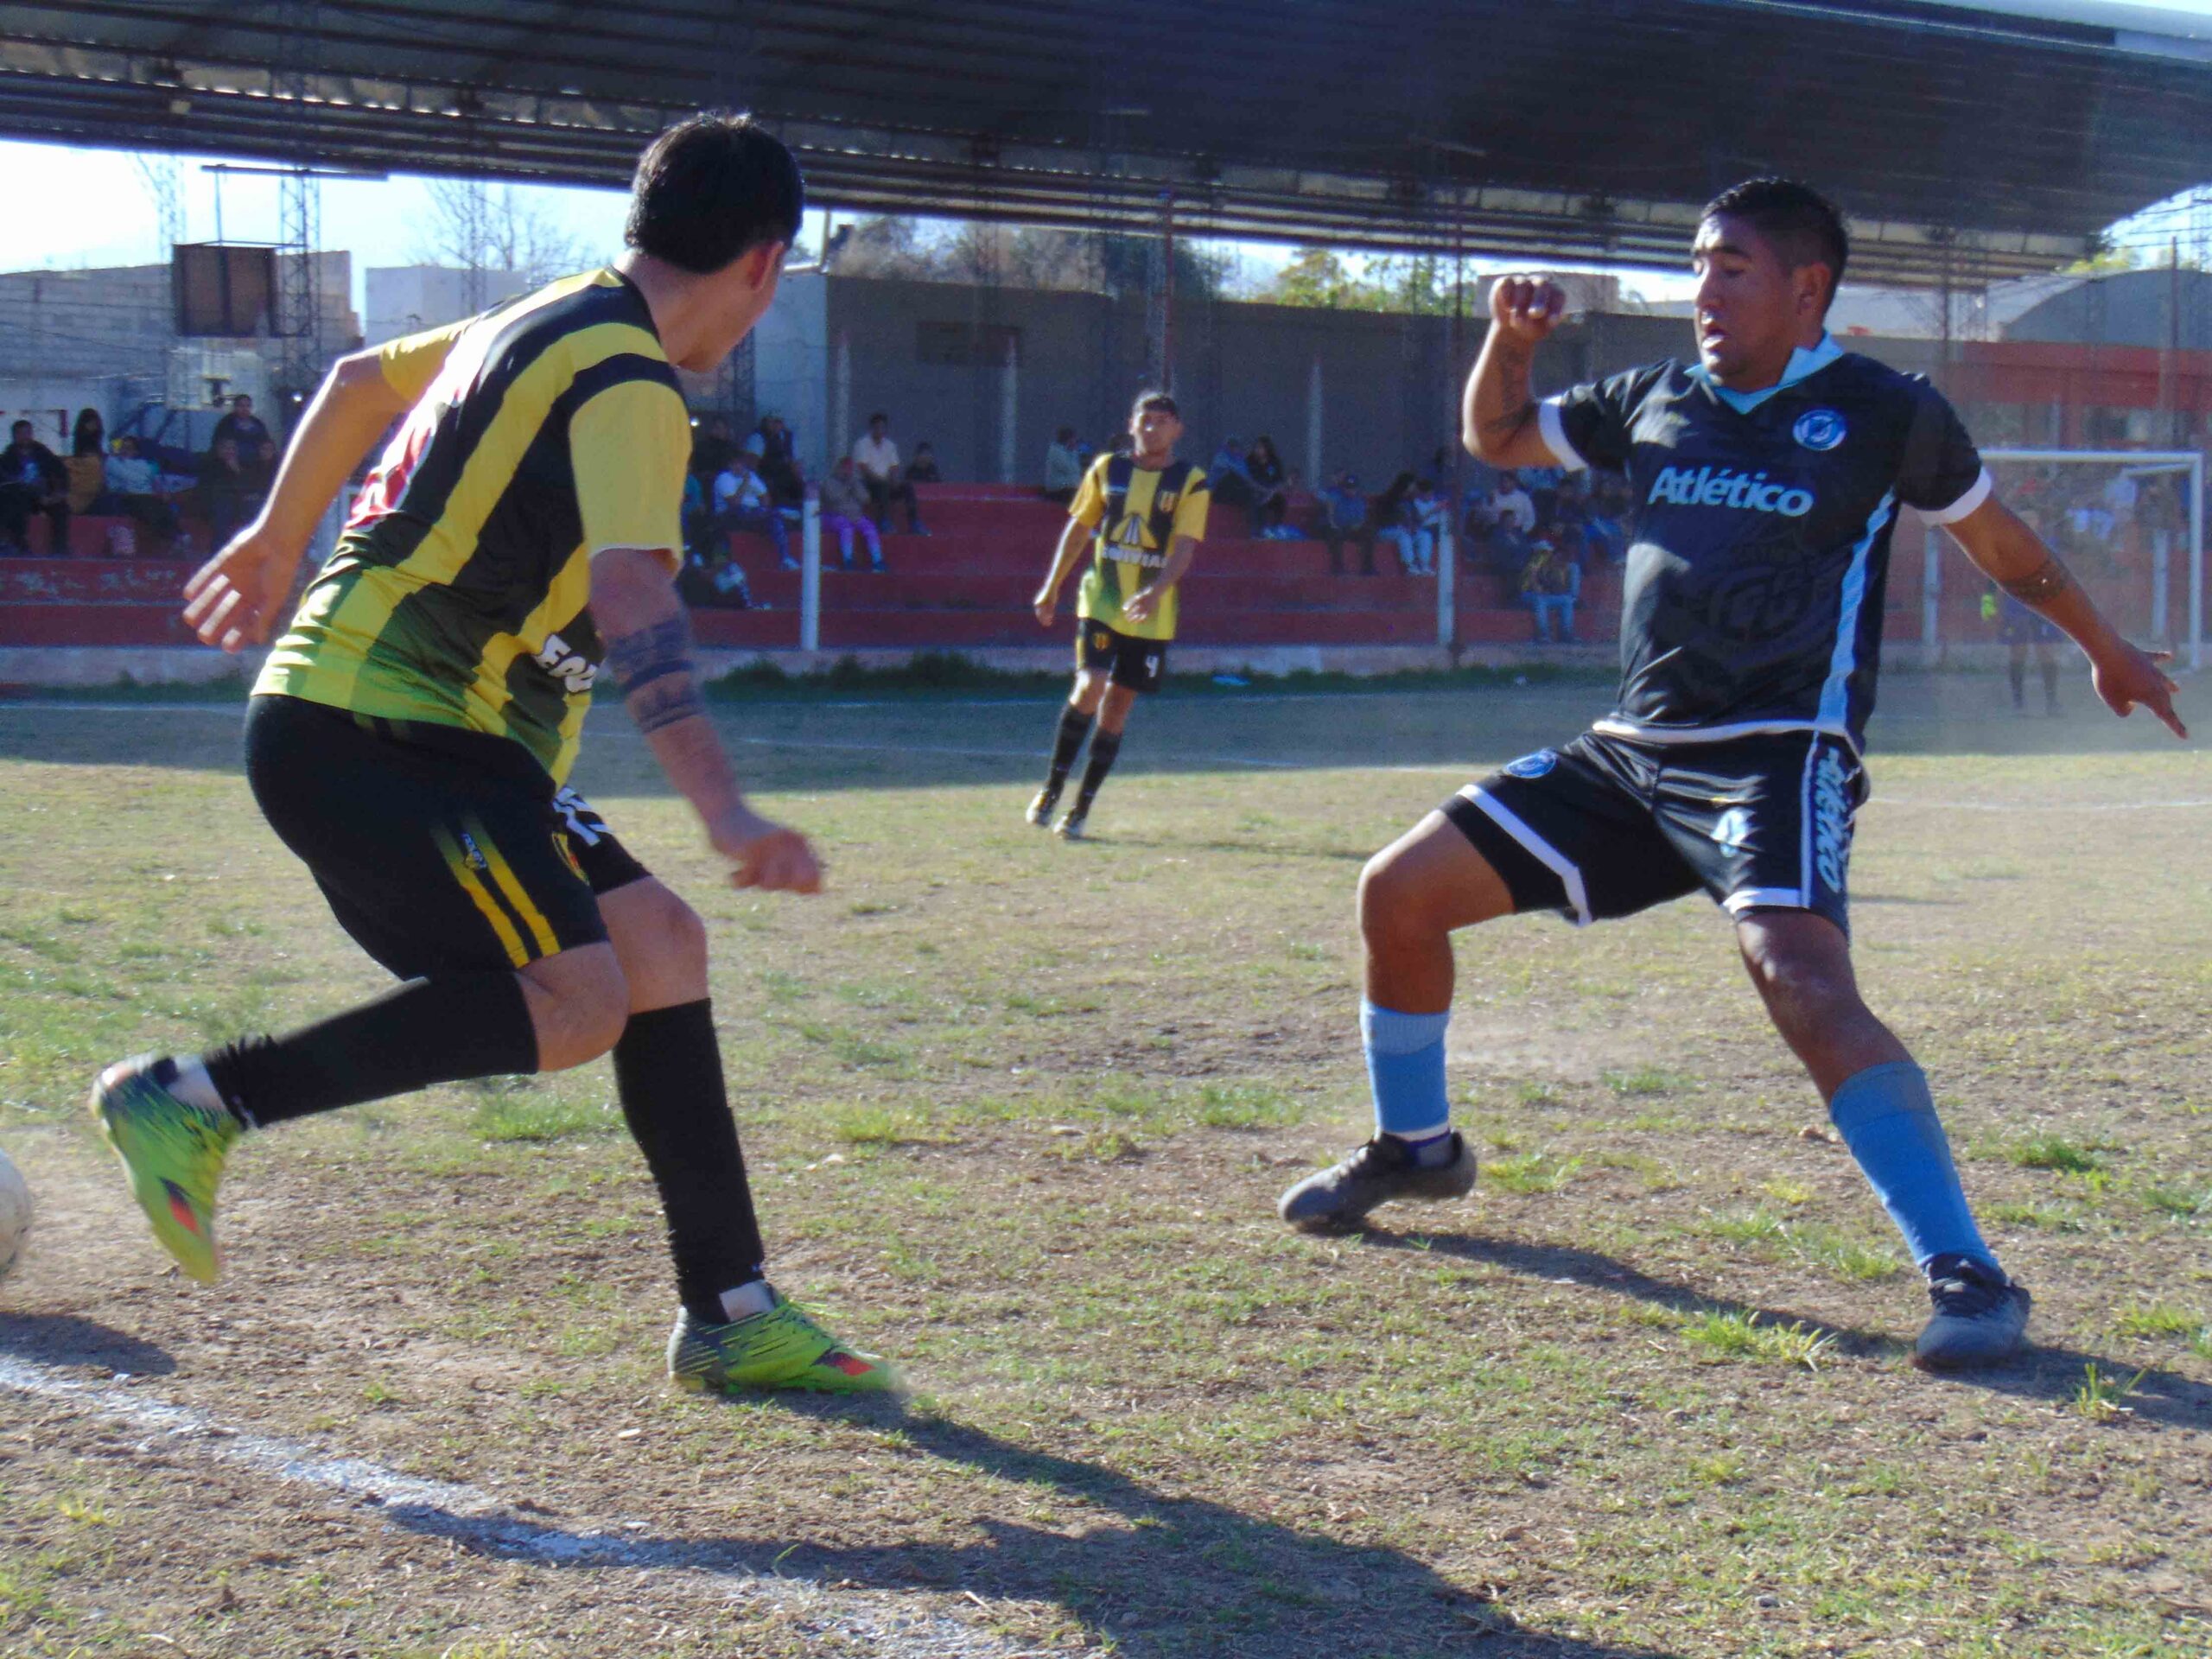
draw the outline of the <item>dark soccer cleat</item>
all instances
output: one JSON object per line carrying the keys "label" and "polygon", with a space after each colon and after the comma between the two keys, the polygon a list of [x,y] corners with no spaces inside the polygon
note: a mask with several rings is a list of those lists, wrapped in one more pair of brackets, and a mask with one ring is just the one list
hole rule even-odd
{"label": "dark soccer cleat", "polygon": [[1086,835],[1087,814],[1071,811],[1063,817],[1053,828],[1053,834],[1064,841],[1081,841]]}
{"label": "dark soccer cleat", "polygon": [[1460,1134],[1451,1132],[1452,1157],[1439,1166],[1416,1166],[1404,1142],[1390,1135],[1376,1135],[1339,1163],[1295,1183],[1281,1195],[1277,1207],[1283,1220],[1304,1230],[1325,1230],[1357,1225],[1377,1205],[1394,1199],[1438,1201],[1465,1197],[1476,1185],[1478,1160]]}
{"label": "dark soccer cleat", "polygon": [[2021,1351],[2031,1306],[2030,1292],[1986,1264],[1954,1255],[1936,1257],[1929,1265],[1929,1292],[1935,1312],[1916,1342],[1912,1363],[1924,1370],[1952,1370],[1990,1365],[2007,1360]]}
{"label": "dark soccer cleat", "polygon": [[1027,823],[1040,828],[1049,828],[1052,812],[1058,803],[1058,794],[1057,791],[1049,788],[1039,791],[1027,808],[1025,815]]}

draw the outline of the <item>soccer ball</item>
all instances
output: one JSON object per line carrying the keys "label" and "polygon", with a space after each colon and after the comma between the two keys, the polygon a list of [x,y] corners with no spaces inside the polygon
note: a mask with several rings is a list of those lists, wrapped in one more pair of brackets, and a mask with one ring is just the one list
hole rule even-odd
{"label": "soccer ball", "polygon": [[14,1164],[0,1150],[0,1281],[4,1279],[16,1260],[32,1218],[33,1205],[29,1187]]}

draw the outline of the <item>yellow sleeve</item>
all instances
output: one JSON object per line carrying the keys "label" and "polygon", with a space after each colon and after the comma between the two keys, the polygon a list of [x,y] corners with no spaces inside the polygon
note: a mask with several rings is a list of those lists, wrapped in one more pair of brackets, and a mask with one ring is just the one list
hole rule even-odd
{"label": "yellow sleeve", "polygon": [[622,547],[659,552],[673,573],[683,566],[682,505],[685,469],[692,439],[688,412],[678,391],[661,380],[639,379],[620,382],[596,394],[575,412],[569,425],[570,455],[587,554]]}
{"label": "yellow sleeve", "polygon": [[1210,503],[1210,491],[1204,474],[1193,467],[1188,476],[1185,487],[1178,502],[1171,534],[1172,537],[1188,537],[1194,541],[1204,541]]}
{"label": "yellow sleeve", "polygon": [[1096,529],[1103,517],[1104,510],[1104,478],[1109,458],[1101,455],[1087,470],[1069,507],[1069,516],[1088,529]]}
{"label": "yellow sleeve", "polygon": [[421,398],[435,378],[457,340],[476,319],[471,318],[445,327],[395,339],[378,346],[379,363],[386,383],[411,405]]}

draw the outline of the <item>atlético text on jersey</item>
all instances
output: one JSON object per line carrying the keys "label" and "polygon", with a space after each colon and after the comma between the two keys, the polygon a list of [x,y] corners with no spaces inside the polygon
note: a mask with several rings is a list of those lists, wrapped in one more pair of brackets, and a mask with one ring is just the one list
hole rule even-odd
{"label": "atl\u00e9tico text on jersey", "polygon": [[1161,594],[1156,609],[1143,622],[1128,617],[1123,605],[1166,563],[1175,537],[1204,537],[1210,500],[1205,473],[1196,466],[1173,461],[1161,470],[1138,467],[1128,455],[1101,455],[1087,471],[1069,510],[1071,517],[1093,531],[1092,561],[1077,592],[1077,614],[1082,619],[1103,622],[1125,637],[1167,642],[1174,638],[1179,618],[1179,593],[1173,586]]}
{"label": "atl\u00e9tico text on jersey", "polygon": [[1824,339],[1817,350],[1799,349],[1777,387],[1749,396],[1726,391],[1700,368],[1670,360],[1571,389],[1538,405],[1541,435],[1562,466],[1618,467],[1629,475],[1636,499],[1624,580],[1620,700],[1598,732],[1649,741],[1709,741],[1755,732],[1822,730],[1859,747],[1874,699],[1889,546],[1901,503],[1939,524],[1965,517],[1986,500],[1991,484],[1974,444],[1949,405],[1923,378],[1898,372]]}

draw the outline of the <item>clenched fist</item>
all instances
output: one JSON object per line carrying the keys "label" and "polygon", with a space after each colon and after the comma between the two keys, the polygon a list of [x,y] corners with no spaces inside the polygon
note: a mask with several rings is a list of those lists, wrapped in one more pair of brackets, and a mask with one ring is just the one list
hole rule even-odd
{"label": "clenched fist", "polygon": [[1490,311],[1494,327],[1512,337],[1531,345],[1544,340],[1566,316],[1566,296],[1558,285],[1545,277],[1516,275],[1497,277],[1490,291]]}

